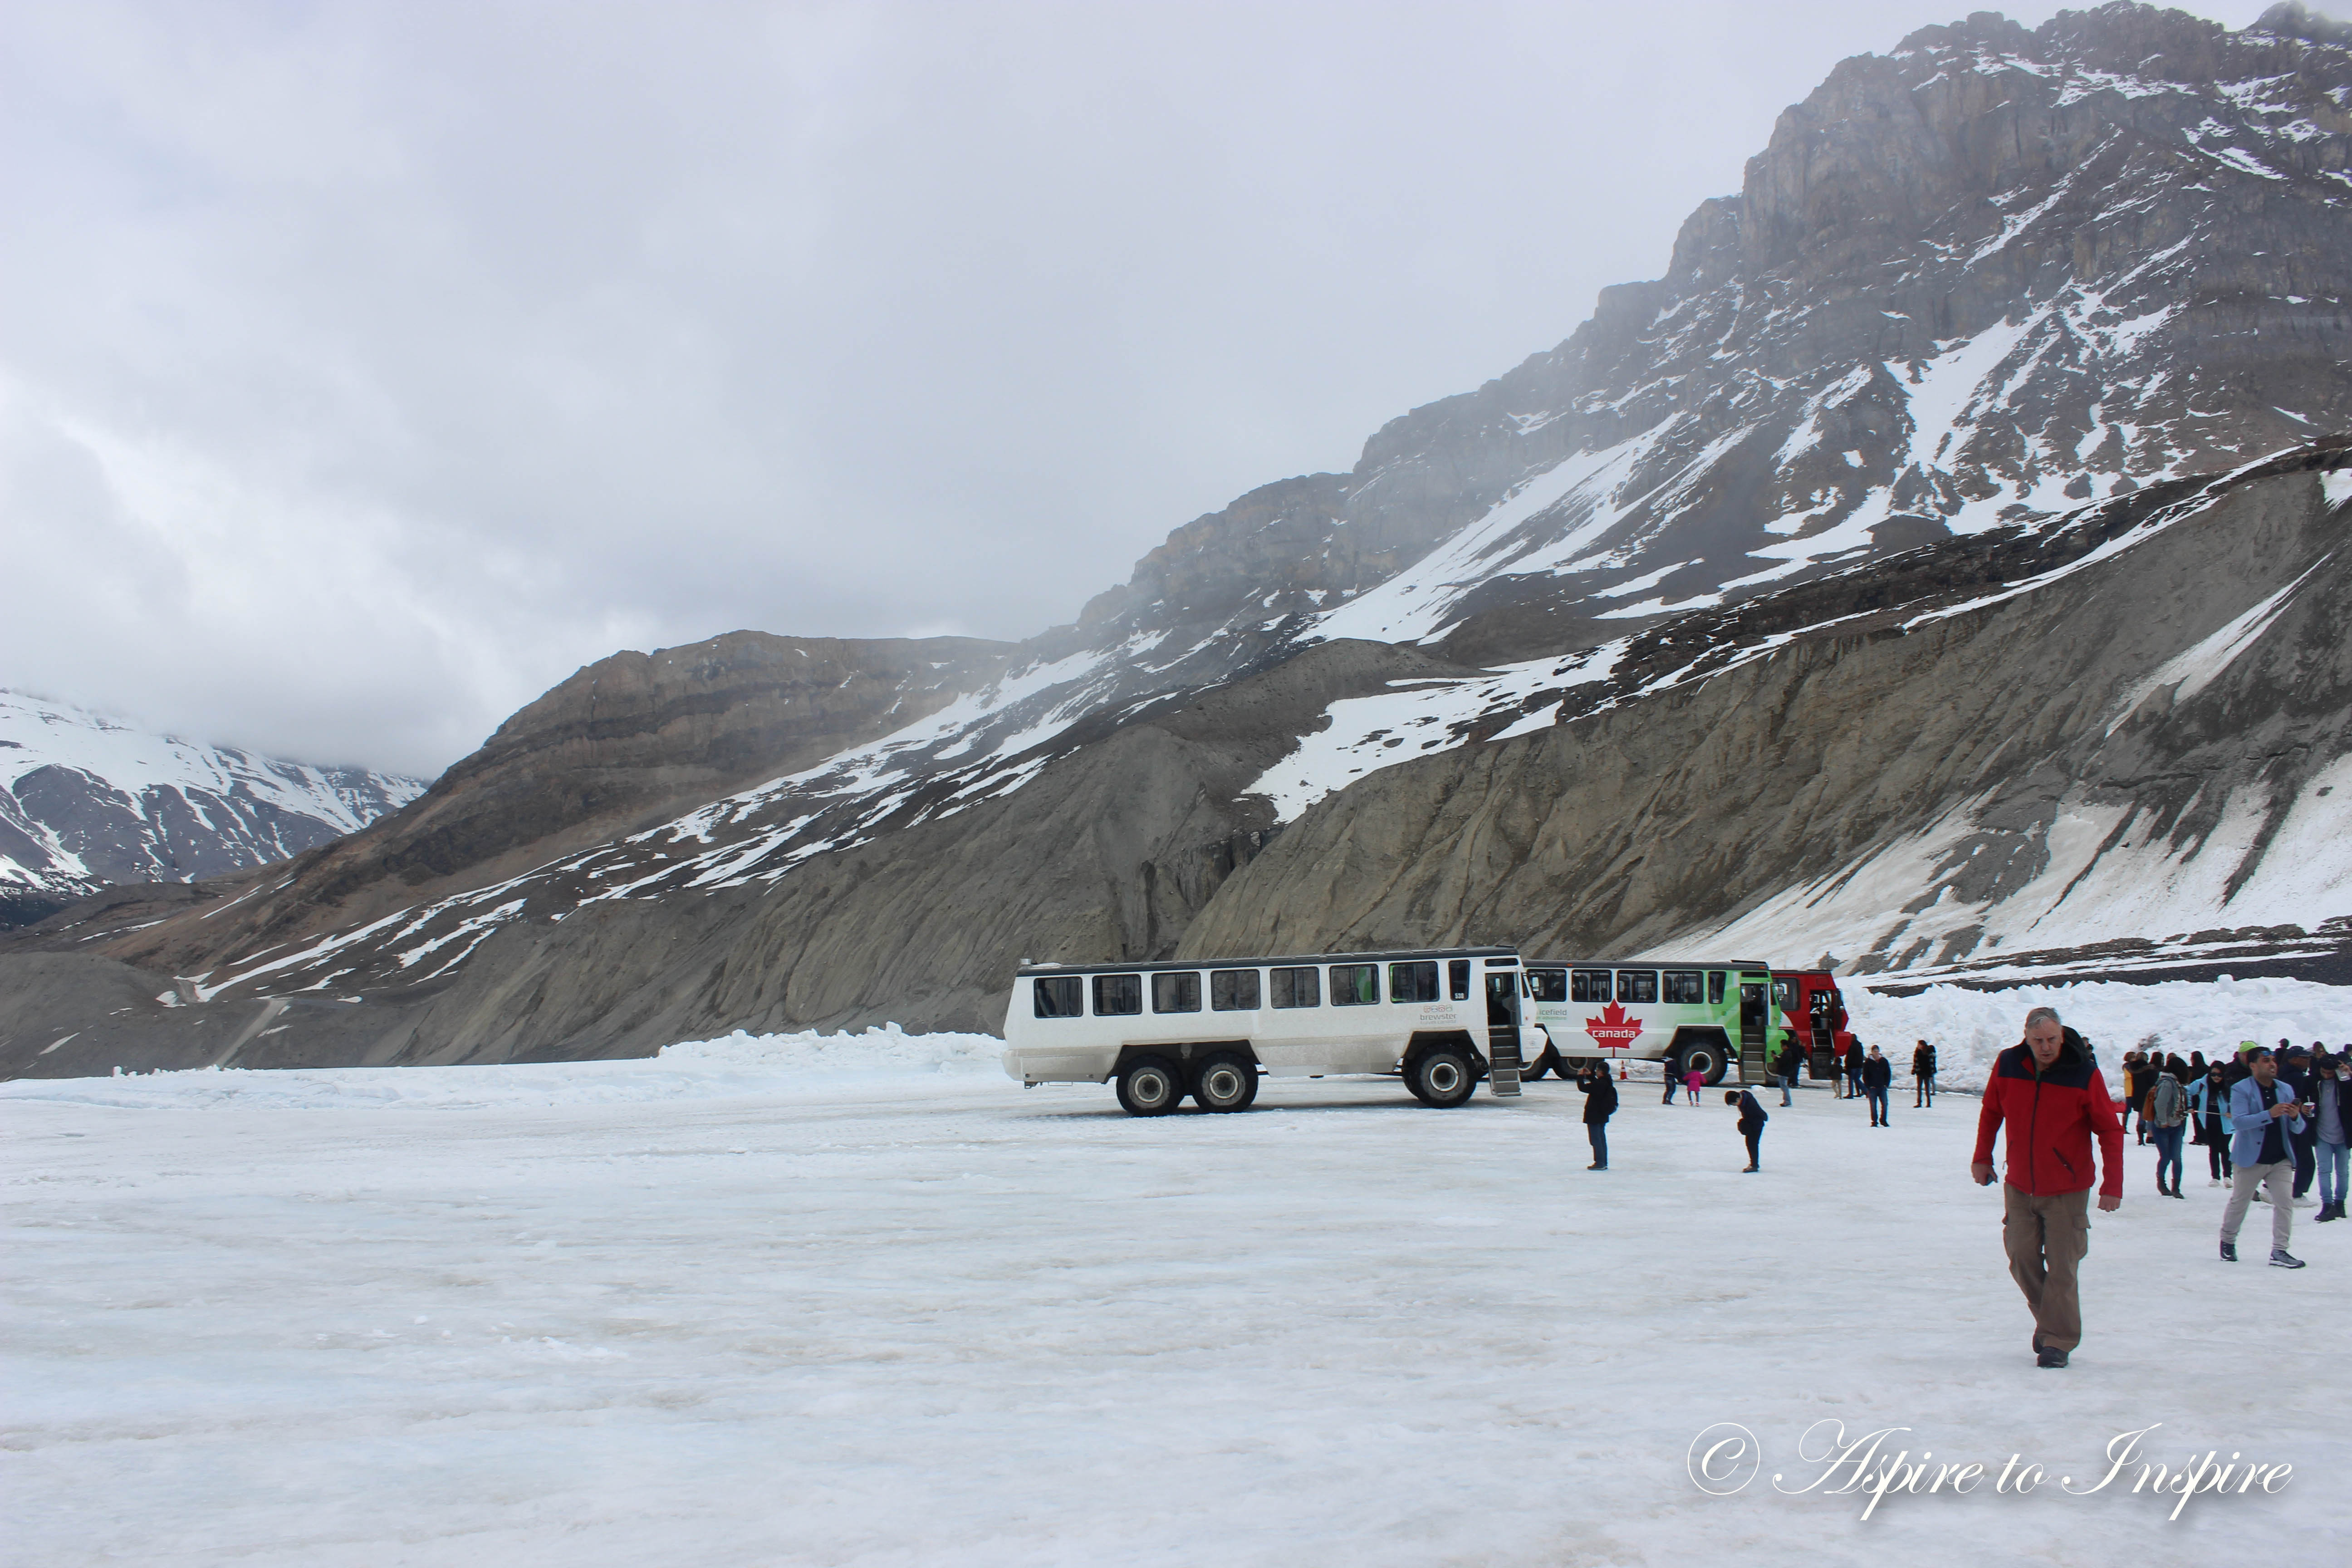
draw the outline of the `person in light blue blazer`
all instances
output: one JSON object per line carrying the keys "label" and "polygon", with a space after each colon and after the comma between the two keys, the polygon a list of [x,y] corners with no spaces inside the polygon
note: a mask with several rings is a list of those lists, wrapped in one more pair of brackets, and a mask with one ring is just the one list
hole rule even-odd
{"label": "person in light blue blazer", "polygon": [[2264,1185],[2273,1211],[2273,1246],[2268,1261],[2273,1266],[2299,1269],[2305,1265],[2287,1251],[2293,1218],[2290,1189],[2294,1171],[2293,1135],[2300,1132],[2305,1121],[2292,1088],[2279,1080],[2277,1059],[2270,1050],[2258,1048],[2252,1056],[2250,1076],[2231,1088],[2230,1110],[2233,1129],[2231,1156],[2235,1168],[2232,1189],[2222,1216],[2220,1251],[2223,1261],[2236,1262],[2235,1240],[2256,1187]]}

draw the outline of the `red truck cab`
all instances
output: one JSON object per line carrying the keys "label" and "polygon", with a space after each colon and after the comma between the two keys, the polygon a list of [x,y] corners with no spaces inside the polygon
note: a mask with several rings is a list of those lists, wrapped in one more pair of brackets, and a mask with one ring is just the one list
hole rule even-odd
{"label": "red truck cab", "polygon": [[1773,971],[1773,999],[1776,1009],[1781,1013],[1797,1049],[1807,1057],[1810,1076],[1823,1079],[1832,1076],[1833,1060],[1842,1059],[1855,1039],[1849,1028],[1849,1018],[1833,975],[1829,971]]}

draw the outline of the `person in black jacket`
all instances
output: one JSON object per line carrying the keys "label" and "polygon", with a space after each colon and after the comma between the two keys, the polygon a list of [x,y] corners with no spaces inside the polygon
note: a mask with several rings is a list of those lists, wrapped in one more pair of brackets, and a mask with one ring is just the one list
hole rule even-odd
{"label": "person in black jacket", "polygon": [[1578,1076],[1578,1084],[1586,1096],[1582,1118],[1593,1155],[1589,1170],[1604,1171],[1608,1169],[1606,1122],[1617,1107],[1618,1096],[1606,1061],[1590,1063]]}
{"label": "person in black jacket", "polygon": [[1933,1046],[1922,1038],[1916,1044],[1912,1062],[1912,1069],[1915,1081],[1915,1108],[1931,1107],[1937,1069],[1937,1052]]}
{"label": "person in black jacket", "polygon": [[1751,1092],[1743,1089],[1737,1091],[1725,1091],[1724,1103],[1738,1107],[1738,1126],[1748,1150],[1748,1163],[1742,1173],[1755,1173],[1760,1169],[1760,1140],[1769,1116]]}
{"label": "person in black jacket", "polygon": [[1892,1064],[1874,1044],[1860,1069],[1863,1091],[1868,1100],[1874,1128],[1889,1125],[1888,1099],[1892,1078]]}
{"label": "person in black jacket", "polygon": [[1857,1039],[1849,1044],[1845,1056],[1845,1065],[1847,1079],[1847,1098],[1852,1099],[1863,1093],[1862,1073],[1865,1058],[1863,1046]]}
{"label": "person in black jacket", "polygon": [[[2292,1184],[2293,1207],[2310,1206],[2308,1194],[2316,1174],[2316,1118],[2305,1117],[2301,1132],[2290,1131],[2287,1141],[2294,1167]],[[2282,1049],[2277,1078],[2289,1085],[2299,1103],[2315,1104],[2316,1086],[2312,1051],[2303,1047]],[[2324,1057],[2325,1046],[2316,1047]]]}

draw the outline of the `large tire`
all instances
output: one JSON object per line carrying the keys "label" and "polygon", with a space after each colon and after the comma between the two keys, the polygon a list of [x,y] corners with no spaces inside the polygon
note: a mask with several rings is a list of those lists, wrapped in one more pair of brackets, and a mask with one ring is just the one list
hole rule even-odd
{"label": "large tire", "polygon": [[1408,1083],[1422,1100],[1432,1107],[1443,1109],[1461,1106],[1470,1098],[1476,1081],[1474,1069],[1467,1057],[1458,1048],[1446,1047],[1429,1051],[1412,1064],[1407,1072]]}
{"label": "large tire", "polygon": [[1723,1047],[1711,1039],[1701,1039],[1684,1045],[1676,1055],[1678,1078],[1696,1068],[1701,1072],[1705,1084],[1711,1085],[1719,1084],[1727,1072],[1727,1054]]}
{"label": "large tire", "polygon": [[1523,1081],[1535,1081],[1544,1077],[1548,1071],[1558,1070],[1560,1065],[1556,1051],[1548,1045],[1532,1064],[1523,1065],[1521,1076]]}
{"label": "large tire", "polygon": [[1163,1116],[1177,1108],[1186,1093],[1185,1082],[1174,1064],[1160,1057],[1142,1057],[1132,1061],[1118,1076],[1117,1092],[1121,1106],[1130,1114],[1139,1116]]}
{"label": "large tire", "polygon": [[1202,1110],[1214,1112],[1232,1112],[1245,1110],[1253,1102],[1258,1086],[1256,1066],[1247,1058],[1235,1052],[1217,1052],[1200,1062],[1194,1071],[1192,1092],[1196,1102]]}

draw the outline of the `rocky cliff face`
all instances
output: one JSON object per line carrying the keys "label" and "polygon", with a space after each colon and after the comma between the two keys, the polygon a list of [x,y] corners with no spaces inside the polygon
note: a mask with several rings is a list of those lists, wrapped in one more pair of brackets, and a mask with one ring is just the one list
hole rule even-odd
{"label": "rocky cliff face", "polygon": [[[2283,822],[2332,796],[2326,678],[2264,679],[2289,623],[2336,658],[2322,557],[2352,387],[2352,47],[2288,6],[2240,34],[2181,14],[2115,4],[2028,31],[1985,13],[1845,63],[1781,121],[1737,195],[1704,204],[1683,228],[1667,278],[1613,289],[1570,339],[1476,391],[1416,409],[1373,435],[1353,471],[1274,483],[1179,530],[1074,622],[1011,649],[735,640],[708,679],[623,655],[551,693],[405,812],[203,912],[83,910],[29,941],[204,978],[210,1007],[277,993],[365,996],[363,1006],[274,1036],[276,1058],[412,1060],[624,1051],[738,1025],[986,1024],[1020,956],[1125,957],[1450,931],[1617,947],[1723,935],[1764,952],[1912,973],[2042,950],[2263,924],[2305,942],[2345,893],[2325,854],[2295,902],[2264,879]],[[2074,895],[2063,920],[2016,927],[2092,821],[2122,837],[2084,865],[2146,864],[2149,822],[2200,868],[2232,857],[2224,895],[2171,872],[2154,905]],[[2278,559],[2199,558],[2215,575],[2098,665],[2050,627],[2120,617],[2156,566],[2241,526]],[[2185,799],[2125,778],[2129,749],[2168,700],[2220,746],[2293,733],[2306,760],[2257,778],[2164,728],[2145,762],[2200,781]],[[1893,931],[1848,889],[1900,863],[1943,890]],[[2061,731],[2149,681],[2148,695],[2088,752]],[[2016,637],[2049,645],[2048,679],[1987,659]],[[2221,636],[2227,679],[2166,676]],[[833,661],[804,688],[773,682],[799,657]],[[1640,849],[1670,819],[1682,859]],[[1716,812],[1741,855],[1704,847]]]}
{"label": "rocky cliff face", "polygon": [[[1221,889],[1186,932],[1183,951],[1202,955],[1507,940],[1560,956],[1667,949],[1759,952],[1868,975],[1897,970],[2019,976],[2065,969],[2086,951],[2103,973],[2203,959],[2214,963],[2317,934],[2316,951],[2340,952],[2352,923],[2352,654],[2338,633],[2352,595],[2352,448],[2279,459],[2218,484],[2164,488],[2085,512],[2073,530],[1987,580],[1949,544],[1729,615],[1683,623],[1662,673],[1646,679],[1630,657],[1615,680],[1585,689],[1584,715],[1497,743],[1456,747],[1392,767],[1322,800]],[[1791,614],[1803,628],[1763,635],[1764,617]]]}
{"label": "rocky cliff face", "polygon": [[420,794],[425,782],[357,769],[313,767],[145,732],[71,705],[0,689],[0,926],[37,920],[111,883],[185,882],[275,862],[355,831]]}

